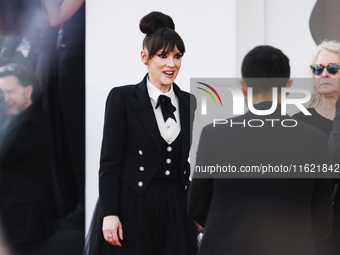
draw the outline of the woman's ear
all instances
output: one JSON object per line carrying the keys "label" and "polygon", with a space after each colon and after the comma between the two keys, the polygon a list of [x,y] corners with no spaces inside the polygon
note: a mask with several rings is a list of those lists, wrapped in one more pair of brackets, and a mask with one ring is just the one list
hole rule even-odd
{"label": "woman's ear", "polygon": [[146,66],[147,64],[148,56],[147,51],[143,50],[141,52],[141,60]]}

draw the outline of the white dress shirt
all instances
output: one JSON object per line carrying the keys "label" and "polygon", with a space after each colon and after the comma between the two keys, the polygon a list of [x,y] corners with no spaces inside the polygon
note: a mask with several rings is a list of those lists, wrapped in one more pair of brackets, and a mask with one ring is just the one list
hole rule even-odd
{"label": "white dress shirt", "polygon": [[[168,93],[164,93],[156,87],[147,79],[147,88],[153,108],[158,126],[161,135],[166,142],[170,144],[174,141],[180,132],[181,128],[180,124],[179,111],[179,106],[178,99],[174,92],[172,84]],[[175,110],[174,114],[176,121],[169,117],[165,123],[164,120],[161,109],[161,106],[156,109],[157,102],[160,95],[164,95],[169,97],[171,99],[171,103],[175,106],[176,110]]]}

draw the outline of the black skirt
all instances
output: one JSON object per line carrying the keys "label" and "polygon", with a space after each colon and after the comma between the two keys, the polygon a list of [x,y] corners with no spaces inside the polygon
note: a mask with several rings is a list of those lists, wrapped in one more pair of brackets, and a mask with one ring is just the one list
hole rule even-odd
{"label": "black skirt", "polygon": [[142,196],[138,194],[125,184],[121,183],[120,202],[120,220],[122,224],[123,232],[123,241],[121,241],[122,247],[117,247],[107,243],[102,234],[102,220],[100,209],[100,202],[97,203],[90,229],[87,237],[83,254],[90,255],[190,255],[197,254],[197,243],[196,245],[197,230],[192,220],[187,216],[186,209],[186,200],[184,191],[181,189],[179,181],[159,178],[155,178],[150,184]]}

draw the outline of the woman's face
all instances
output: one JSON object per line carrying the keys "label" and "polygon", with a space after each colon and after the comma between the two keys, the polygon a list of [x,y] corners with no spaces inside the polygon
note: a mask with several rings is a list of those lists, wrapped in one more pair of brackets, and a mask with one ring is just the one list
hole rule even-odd
{"label": "woman's face", "polygon": [[141,52],[142,62],[148,66],[149,72],[149,79],[152,84],[164,92],[167,92],[177,76],[181,66],[181,61],[183,54],[177,50],[177,46],[173,51],[167,53],[163,51],[163,49],[159,50],[150,60],[148,57],[148,53],[146,49]]}
{"label": "woman's face", "polygon": [[[315,89],[323,96],[335,96],[340,95],[340,71],[333,75],[328,72],[326,68],[325,67],[321,75],[318,76],[312,75],[316,78],[315,83]],[[327,50],[322,50],[319,54],[316,60],[315,64],[321,64],[324,66],[326,66],[333,63],[340,63],[340,58],[338,54],[334,52]]]}

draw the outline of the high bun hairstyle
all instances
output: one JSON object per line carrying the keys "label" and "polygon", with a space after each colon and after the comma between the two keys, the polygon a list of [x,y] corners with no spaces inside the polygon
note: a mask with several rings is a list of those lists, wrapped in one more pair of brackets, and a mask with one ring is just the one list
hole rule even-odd
{"label": "high bun hairstyle", "polygon": [[143,49],[147,50],[149,55],[149,59],[153,58],[159,50],[163,49],[167,53],[172,51],[176,48],[184,55],[185,49],[184,42],[175,30],[175,26],[173,21],[171,17],[167,15],[160,12],[152,12],[142,18],[140,22],[140,30],[146,35],[143,41]]}

